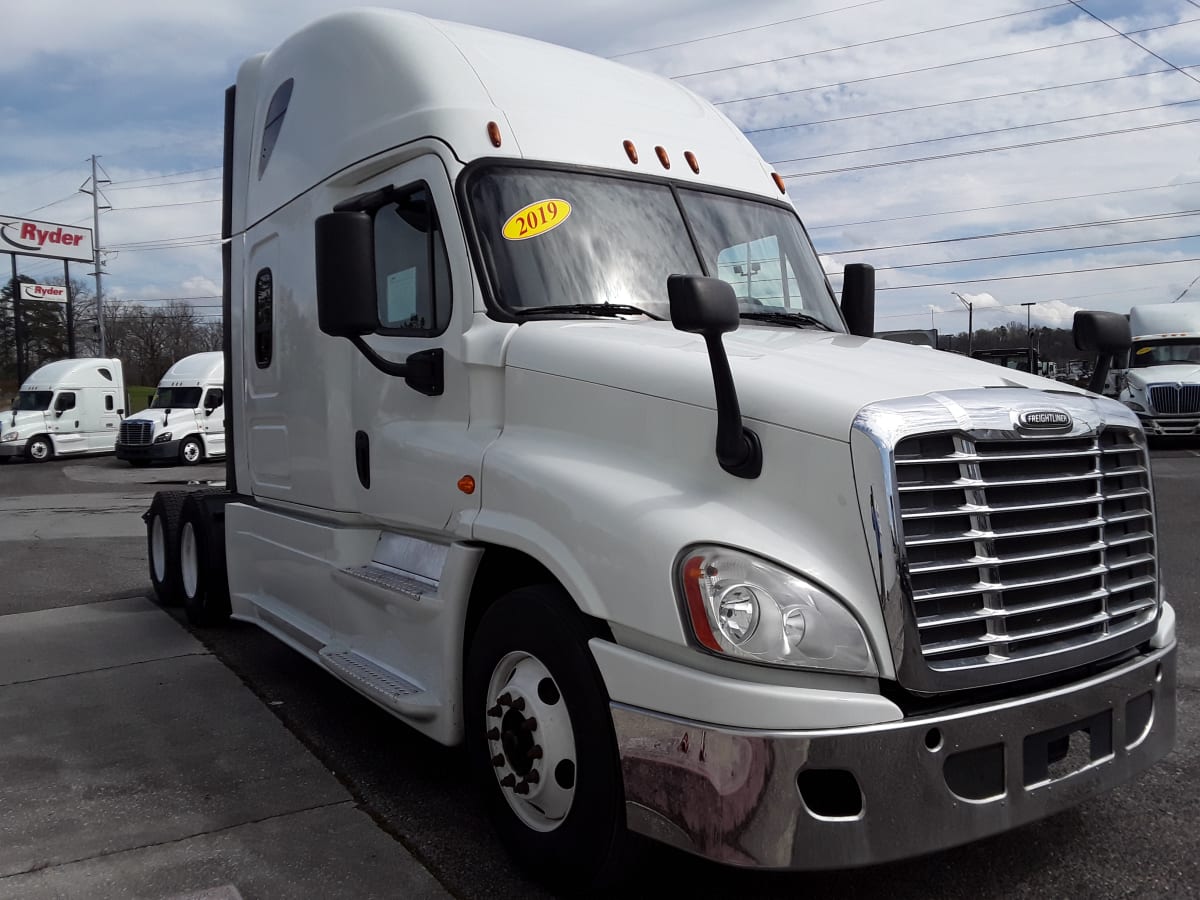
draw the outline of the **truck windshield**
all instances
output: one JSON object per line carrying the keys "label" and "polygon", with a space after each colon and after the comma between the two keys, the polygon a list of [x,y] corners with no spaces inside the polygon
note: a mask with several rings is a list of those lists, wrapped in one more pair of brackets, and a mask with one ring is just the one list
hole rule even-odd
{"label": "truck windshield", "polygon": [[48,410],[53,396],[53,391],[20,391],[14,409],[18,411],[43,411]]}
{"label": "truck windshield", "polygon": [[190,409],[199,407],[202,391],[201,387],[172,387],[168,388],[158,388],[151,404],[151,408]]}
{"label": "truck windshield", "polygon": [[[669,319],[666,279],[673,274],[709,274],[731,283],[743,313],[799,313],[816,320],[815,326],[845,331],[818,260],[793,210],[761,201],[617,177],[534,168],[497,166],[475,173],[466,187],[479,241],[497,303],[517,316],[527,309],[542,315],[554,314],[555,309],[603,304],[625,307],[614,314],[636,314],[627,308],[632,306],[658,318]],[[769,319],[776,325],[787,322],[782,316]]]}
{"label": "truck windshield", "polygon": [[1130,366],[1136,368],[1177,364],[1200,364],[1200,341],[1193,339],[1184,340],[1142,341],[1134,343],[1130,357]]}

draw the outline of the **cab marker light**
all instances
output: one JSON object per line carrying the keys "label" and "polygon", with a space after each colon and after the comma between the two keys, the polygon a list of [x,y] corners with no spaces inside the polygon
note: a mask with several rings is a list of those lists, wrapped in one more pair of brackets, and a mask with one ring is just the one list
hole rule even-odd
{"label": "cab marker light", "polygon": [[499,126],[496,122],[493,121],[488,123],[487,128],[488,135],[493,145],[498,148],[502,145],[502,138]]}
{"label": "cab marker light", "polygon": [[623,146],[628,157],[633,164],[638,164],[638,154],[635,146],[631,140],[624,140]]}

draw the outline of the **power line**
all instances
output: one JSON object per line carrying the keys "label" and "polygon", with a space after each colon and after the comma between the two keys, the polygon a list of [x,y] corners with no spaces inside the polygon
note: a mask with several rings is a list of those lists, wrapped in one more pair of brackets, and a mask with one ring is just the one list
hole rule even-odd
{"label": "power line", "polygon": [[1014,252],[980,257],[906,264],[891,266],[874,266],[876,271],[898,270],[953,265],[986,261],[991,261],[1039,255],[1074,252],[1086,250],[1113,248],[1200,238],[1200,234],[1190,234],[1174,237],[1166,237],[1078,246],[1074,247]]}
{"label": "power line", "polygon": [[878,146],[837,151],[776,161],[771,165],[781,165],[810,160],[885,150],[988,135],[1069,123],[1111,116],[1165,109],[1177,106],[1200,103],[1200,97],[1186,100],[1174,101],[1162,104],[1106,112],[990,129]]}
{"label": "power line", "polygon": [[65,202],[78,198],[79,195],[77,191],[65,197],[60,198],[28,211],[25,215],[29,216],[34,213]]}
{"label": "power line", "polygon": [[33,181],[23,183],[16,187],[10,188],[0,193],[0,197],[6,195],[20,189],[26,189],[32,186],[42,183],[58,176],[74,170],[76,165],[81,165],[88,160],[81,160],[80,162],[71,165],[57,171],[33,180]]}
{"label": "power line", "polygon": [[795,60],[828,53],[874,45],[996,21],[1026,15],[1070,5],[1070,2],[1057,2],[1047,6],[989,17],[951,25],[935,27],[898,35],[828,48],[748,63],[733,65],[670,76],[676,80]]}
{"label": "power line", "polygon": [[627,51],[609,56],[608,59],[617,59],[629,56],[682,46],[705,41],[792,23],[826,15],[878,4],[885,0],[868,0],[859,3],[764,24],[734,30],[698,38],[683,40],[654,47],[637,50]]}
{"label": "power line", "polygon": [[1123,217],[1112,219],[998,232],[953,237],[934,240],[852,249],[845,248],[825,251],[827,255],[836,253],[844,255],[954,243],[984,239],[1046,233],[1073,229],[1111,225],[1120,225],[1140,222],[1200,215],[1200,209],[1194,209],[1165,213]]}
{"label": "power line", "polygon": [[221,169],[223,166],[217,165],[198,169],[188,170],[166,173],[154,176],[147,176],[140,178],[120,180],[113,182],[116,185],[127,185],[142,182],[176,177],[186,175],[197,174]]}
{"label": "power line", "polygon": [[213,181],[222,179],[221,175],[200,178],[165,182],[155,184],[135,185],[109,188],[109,190],[116,191],[141,190],[150,189],[158,189],[180,185]]}
{"label": "power line", "polygon": [[920,157],[806,172],[786,174],[782,176],[785,180],[790,179],[845,173],[892,166],[914,164],[1019,149],[1024,149],[1061,143],[1127,134],[1191,124],[1200,122],[1200,118],[1192,118],[1173,122],[1158,123],[1100,132],[1054,138],[988,148],[980,148],[924,157]]}
{"label": "power line", "polygon": [[[839,82],[745,97],[734,98],[718,101],[710,101],[713,105],[720,106],[828,89],[903,76],[956,67],[973,63],[1005,59],[1028,54],[1112,40],[1115,36],[1106,36],[1082,39],[981,57],[977,57],[950,63],[943,63],[874,76],[868,76]],[[1129,32],[1128,34],[1141,34],[1173,28],[1200,21],[1200,17]]]}
{"label": "power line", "polygon": [[1042,92],[1088,86],[1149,76],[1170,73],[1173,69],[1163,69],[1131,74],[1071,83],[1033,88],[907,107],[812,120],[805,122],[743,130],[743,134],[748,135],[820,125],[873,117],[919,111],[949,106],[1027,95]]}
{"label": "power line", "polygon": [[1111,25],[1101,17],[1087,9],[1075,0],[1068,0],[1072,5],[1079,10],[1098,22],[1117,35],[1127,40],[1147,53],[1199,84],[1200,80],[1194,77],[1141,43],[1135,40],[1128,34],[1123,32]]}
{"label": "power line", "polygon": [[174,238],[155,239],[143,241],[133,241],[109,245],[112,248],[130,248],[135,246],[165,243],[169,241],[180,241],[207,238],[220,238],[219,233],[209,233],[181,236]]}
{"label": "power line", "polygon": [[931,217],[996,210],[1020,206],[1117,195],[1171,189],[1183,186],[1200,184],[1200,180],[1179,182],[1174,184],[1100,192],[1023,201],[1011,203],[909,215],[828,225],[806,226],[808,231],[813,231],[892,222]]}
{"label": "power line", "polygon": [[196,241],[158,246],[129,247],[121,248],[111,248],[120,250],[120,252],[131,252],[154,251],[183,249],[193,247],[213,245],[218,245],[223,242],[221,238],[209,239],[211,240]]}
{"label": "power line", "polygon": [[1003,276],[997,276],[913,285],[902,285],[877,288],[876,291],[908,290],[935,287],[966,285],[978,283],[1017,280],[1034,278],[1058,276],[1149,267],[1182,263],[1200,262],[1200,257],[1139,263],[1133,263],[1111,266],[1075,269],[1062,271]]}
{"label": "power line", "polygon": [[126,211],[144,209],[161,208],[211,203],[220,203],[222,198],[216,198],[209,200],[183,201],[179,202],[126,207],[113,207],[111,211],[115,212],[120,211]]}

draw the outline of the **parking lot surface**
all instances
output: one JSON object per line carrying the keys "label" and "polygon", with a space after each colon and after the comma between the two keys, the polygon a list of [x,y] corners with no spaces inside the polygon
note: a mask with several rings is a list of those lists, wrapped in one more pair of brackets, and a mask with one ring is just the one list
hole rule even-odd
{"label": "parking lot surface", "polygon": [[[0,897],[159,896],[232,884],[246,897],[384,896],[546,897],[513,867],[495,839],[465,775],[464,757],[416,734],[271,637],[245,624],[188,633],[178,619],[150,603],[141,512],[163,486],[222,477],[219,467],[130,469],[110,458],[0,468],[0,771],[18,773],[0,781]],[[712,865],[660,846],[648,847],[623,893],[729,899],[734,896],[867,898],[1200,897],[1200,586],[1200,445],[1155,447],[1153,459],[1164,582],[1177,613],[1179,640],[1177,746],[1164,762],[1132,784],[1059,816],[992,839],[908,862],[854,871],[806,873],[750,873]],[[921,810],[913,809],[910,827],[921,828]],[[240,774],[233,780],[221,777],[224,765]]]}

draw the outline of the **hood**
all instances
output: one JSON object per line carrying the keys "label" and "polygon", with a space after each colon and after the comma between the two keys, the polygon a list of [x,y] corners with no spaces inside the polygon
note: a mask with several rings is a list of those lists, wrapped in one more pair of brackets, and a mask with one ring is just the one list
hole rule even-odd
{"label": "hood", "polygon": [[1,431],[18,430],[33,427],[40,428],[44,427],[48,413],[41,411],[27,410],[15,412],[8,410],[3,414]]}
{"label": "hood", "polygon": [[126,417],[125,421],[148,421],[153,423],[156,429],[162,426],[169,411],[170,415],[168,425],[183,421],[182,414],[193,412],[190,408],[173,409],[169,410],[164,408],[148,408]]}
{"label": "hood", "polygon": [[[876,401],[952,390],[985,387],[1032,388],[1077,396],[1087,393],[1061,383],[933,349],[837,333],[744,323],[740,329],[723,337],[744,417],[847,441],[856,414],[863,406]],[[505,364],[715,409],[712,374],[703,338],[675,330],[670,322],[545,320],[522,324],[510,340]]]}
{"label": "hood", "polygon": [[1129,381],[1143,387],[1150,384],[1165,383],[1186,383],[1195,384],[1200,383],[1200,365],[1188,363],[1128,369],[1127,376]]}

